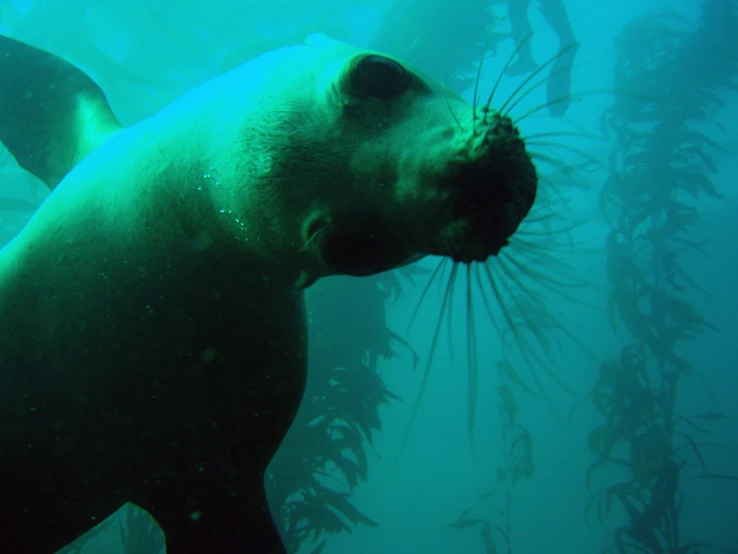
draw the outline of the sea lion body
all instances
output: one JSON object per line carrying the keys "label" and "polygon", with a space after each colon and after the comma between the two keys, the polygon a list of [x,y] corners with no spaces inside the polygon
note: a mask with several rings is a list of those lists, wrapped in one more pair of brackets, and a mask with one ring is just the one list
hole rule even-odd
{"label": "sea lion body", "polygon": [[[531,206],[535,192],[535,172],[512,125],[480,121],[473,131],[457,119],[473,115],[466,104],[441,92],[395,62],[331,41],[324,40],[267,54],[192,91],[154,117],[124,130],[108,125],[89,154],[81,137],[77,161],[22,232],[0,252],[0,551],[51,554],[130,501],[151,513],[166,533],[168,551],[174,554],[255,552],[272,554],[284,550],[267,508],[263,475],[297,411],[306,378],[306,332],[302,290],[320,277],[341,273],[370,275],[428,254],[449,255],[460,261],[483,259],[497,252]],[[502,174],[491,193],[486,177]],[[48,175],[65,174],[64,164],[48,169]],[[94,113],[80,130],[94,126]]]}
{"label": "sea lion body", "polygon": [[260,547],[253,552],[280,552],[279,537],[265,508],[263,473],[287,430],[301,399],[305,377],[305,333],[302,292],[296,285],[300,271],[274,258],[247,255],[232,215],[213,208],[211,167],[223,167],[213,159],[212,112],[200,104],[204,98],[195,92],[152,119],[118,133],[78,165],[46,200],[21,234],[0,253],[0,420],[2,441],[0,483],[0,548],[5,552],[52,553],[128,501],[148,509],[166,532],[169,552],[235,552],[252,542]]}

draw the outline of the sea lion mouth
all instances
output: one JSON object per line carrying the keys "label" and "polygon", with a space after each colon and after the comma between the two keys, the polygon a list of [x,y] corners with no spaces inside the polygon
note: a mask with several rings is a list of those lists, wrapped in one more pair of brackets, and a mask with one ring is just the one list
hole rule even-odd
{"label": "sea lion mouth", "polygon": [[402,241],[376,224],[381,218],[362,212],[357,212],[342,217],[316,230],[311,241],[315,242],[320,256],[325,264],[336,273],[353,276],[366,276],[386,271],[404,262],[411,254],[402,245]]}
{"label": "sea lion mouth", "polygon": [[446,184],[456,192],[451,209],[451,215],[454,220],[464,222],[463,237],[456,241],[449,255],[455,262],[485,261],[488,257],[497,255],[508,242],[530,210],[536,197],[538,179],[535,167],[517,130],[509,118],[496,115],[489,117],[490,123],[487,131],[482,137],[477,130],[472,138],[477,144],[469,148],[461,158],[450,166]]}
{"label": "sea lion mouth", "polygon": [[366,276],[380,271],[383,250],[381,240],[370,231],[365,230],[361,232],[353,231],[327,234],[320,244],[321,255],[325,263],[333,269],[342,274],[357,276]]}

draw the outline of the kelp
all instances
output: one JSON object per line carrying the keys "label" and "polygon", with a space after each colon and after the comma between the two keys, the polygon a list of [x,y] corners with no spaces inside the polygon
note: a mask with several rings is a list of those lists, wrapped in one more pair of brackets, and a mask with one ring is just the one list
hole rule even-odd
{"label": "kelp", "polygon": [[512,532],[511,511],[514,489],[521,480],[530,479],[534,473],[533,442],[532,437],[528,430],[517,421],[517,413],[519,409],[515,400],[511,385],[520,385],[526,392],[536,394],[531,389],[524,385],[508,362],[503,360],[498,366],[500,377],[500,384],[496,387],[499,398],[498,406],[502,420],[501,435],[503,458],[495,473],[495,480],[490,490],[479,496],[478,503],[466,509],[449,526],[455,529],[468,529],[473,528],[479,531],[482,545],[486,554],[512,553]]}
{"label": "kelp", "polygon": [[400,337],[386,327],[385,301],[402,295],[401,282],[397,275],[366,278],[334,277],[319,283],[308,293],[308,315],[310,328],[309,377],[303,403],[292,427],[300,438],[291,448],[279,452],[270,468],[272,474],[280,477],[266,480],[269,496],[275,506],[280,506],[279,518],[288,551],[297,551],[303,542],[312,543],[318,553],[332,534],[343,532],[350,533],[356,525],[377,526],[376,522],[353,505],[350,498],[355,488],[368,479],[368,463],[367,448],[371,447],[373,435],[382,428],[379,410],[382,405],[399,398],[387,389],[378,371],[377,364],[381,358],[391,358],[397,355],[396,348],[404,349],[414,360],[415,354]]}
{"label": "kelp", "polygon": [[687,272],[681,257],[686,252],[703,253],[702,244],[688,235],[700,218],[699,198],[721,196],[712,180],[716,169],[711,158],[720,147],[716,139],[702,130],[725,98],[725,91],[735,89],[738,65],[732,52],[738,51],[738,8],[733,0],[703,0],[699,26],[693,30],[687,21],[672,11],[657,11],[632,21],[617,38],[616,88],[631,90],[638,94],[620,96],[601,118],[602,129],[618,144],[610,159],[610,175],[600,195],[601,208],[612,229],[606,241],[607,275],[612,287],[607,307],[614,328],[622,324],[632,342],[622,348],[619,360],[601,364],[598,378],[588,398],[605,420],[589,434],[589,447],[595,458],[585,477],[590,491],[595,474],[607,466],[625,473],[628,479],[608,485],[591,496],[586,515],[594,510],[600,523],[605,527],[616,504],[627,521],[610,530],[606,553],[644,552],[653,554],[690,552],[710,546],[704,543],[684,543],[680,534],[680,515],[685,496],[684,486],[698,478],[731,480],[735,477],[708,473],[690,477],[687,471],[690,465],[708,468],[703,446],[719,446],[695,440],[693,433],[707,433],[706,424],[723,416],[715,411],[689,417],[678,414],[675,407],[681,381],[688,376],[699,375],[700,369],[676,353],[680,345],[715,329],[683,295],[693,292],[705,299],[709,296]]}

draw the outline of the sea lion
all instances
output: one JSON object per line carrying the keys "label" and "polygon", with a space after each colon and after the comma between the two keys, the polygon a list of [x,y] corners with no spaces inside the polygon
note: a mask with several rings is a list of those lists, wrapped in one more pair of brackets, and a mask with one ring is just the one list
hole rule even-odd
{"label": "sea lion", "polygon": [[482,261],[498,253],[530,209],[536,195],[537,172],[513,123],[485,105],[473,107],[394,59],[315,36],[305,44],[270,52],[193,90],[151,118],[125,129],[118,125],[99,88],[80,71],[54,56],[3,37],[0,46],[0,138],[22,164],[54,189],[24,229],[0,253],[0,551],[48,554],[68,543],[129,501],[146,510],[162,525],[170,553],[279,553],[284,549],[268,512],[264,475],[300,404],[306,376],[306,337],[303,290],[319,278],[336,274],[371,275],[429,255],[449,256],[459,263]]}

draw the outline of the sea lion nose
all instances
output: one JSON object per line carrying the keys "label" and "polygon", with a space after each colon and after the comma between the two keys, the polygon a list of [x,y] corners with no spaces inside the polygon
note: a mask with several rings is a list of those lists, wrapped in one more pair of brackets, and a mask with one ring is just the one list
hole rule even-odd
{"label": "sea lion nose", "polygon": [[532,207],[537,191],[537,177],[536,170],[517,131],[508,118],[500,118],[495,125],[491,125],[484,138],[482,151],[472,159],[468,159],[454,168],[452,180],[457,193],[452,210],[453,217],[467,220],[469,243],[464,247],[460,247],[457,261],[482,260],[497,253],[508,244],[508,240]]}

